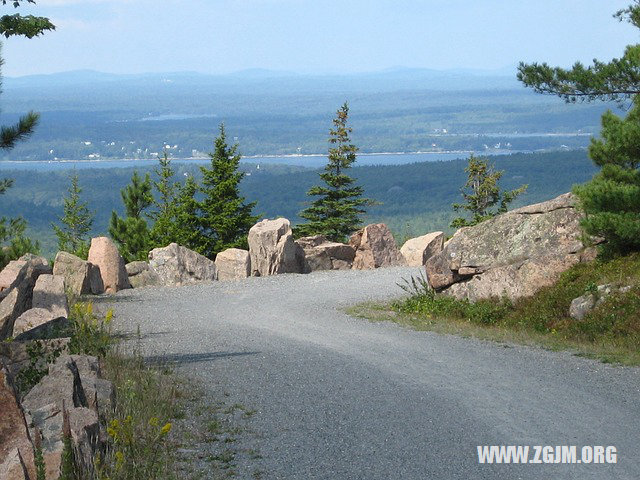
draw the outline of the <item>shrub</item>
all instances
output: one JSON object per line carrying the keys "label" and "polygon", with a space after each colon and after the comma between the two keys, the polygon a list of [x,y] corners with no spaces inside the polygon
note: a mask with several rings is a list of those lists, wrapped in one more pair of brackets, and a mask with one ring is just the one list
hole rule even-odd
{"label": "shrub", "polygon": [[69,349],[71,354],[82,354],[103,357],[108,354],[114,342],[111,332],[110,326],[113,315],[112,309],[108,311],[104,319],[98,318],[93,312],[93,305],[90,303],[77,303],[73,305],[70,314],[70,338]]}

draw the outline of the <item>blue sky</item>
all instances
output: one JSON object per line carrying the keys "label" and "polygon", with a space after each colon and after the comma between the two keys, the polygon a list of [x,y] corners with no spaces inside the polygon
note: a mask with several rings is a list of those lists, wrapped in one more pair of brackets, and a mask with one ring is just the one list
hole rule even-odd
{"label": "blue sky", "polygon": [[[225,73],[252,68],[260,68],[308,73],[325,73],[374,71],[397,66],[442,69],[459,68],[482,69],[501,69],[514,66],[519,61],[546,61],[555,65],[570,65],[576,60],[590,62],[593,57],[605,60],[621,54],[625,45],[638,42],[638,30],[611,17],[614,12],[628,4],[629,0],[254,0],[37,0],[36,7],[20,8],[20,12],[49,16],[58,27],[57,31],[33,40],[14,38],[3,41],[4,74],[10,76],[87,69],[116,73],[191,71],[206,73]],[[9,5],[0,8],[7,13],[14,13]]]}

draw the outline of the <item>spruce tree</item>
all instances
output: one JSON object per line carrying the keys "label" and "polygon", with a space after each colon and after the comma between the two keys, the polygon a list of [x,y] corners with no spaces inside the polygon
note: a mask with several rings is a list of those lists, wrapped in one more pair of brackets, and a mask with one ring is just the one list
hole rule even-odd
{"label": "spruce tree", "polygon": [[296,236],[308,236],[321,234],[333,241],[343,242],[347,236],[362,226],[361,215],[365,213],[364,206],[374,204],[371,200],[362,197],[364,191],[362,187],[355,185],[355,180],[345,173],[356,160],[358,148],[351,142],[350,135],[353,129],[347,125],[349,112],[347,102],[337,111],[330,134],[329,141],[330,145],[328,159],[324,172],[319,174],[320,178],[325,182],[326,186],[313,186],[306,195],[319,197],[311,203],[311,206],[301,212],[299,216],[309,221],[296,227]]}
{"label": "spruce tree", "polygon": [[150,249],[150,231],[143,214],[153,203],[151,179],[147,173],[143,180],[136,170],[131,179],[131,183],[121,190],[121,196],[125,207],[126,217],[122,218],[113,210],[109,228],[109,233],[119,247],[120,253],[127,262],[138,260],[145,260]]}
{"label": "spruce tree", "polygon": [[51,224],[58,239],[58,246],[59,250],[72,253],[82,258],[86,259],[88,254],[89,246],[89,240],[88,235],[91,229],[93,222],[93,213],[89,211],[87,202],[81,202],[81,196],[82,190],[79,185],[78,180],[78,176],[75,172],[71,177],[71,184],[68,190],[68,196],[64,198],[63,216],[58,218],[62,225]]}
{"label": "spruce tree", "polygon": [[457,228],[475,225],[495,216],[506,212],[510,203],[527,189],[527,184],[514,190],[505,192],[500,192],[499,181],[504,173],[503,171],[495,171],[486,158],[481,158],[471,155],[465,170],[468,174],[468,178],[461,192],[466,203],[452,205],[455,211],[467,210],[472,216],[471,221],[461,216],[453,220],[450,227]]}
{"label": "spruce tree", "polygon": [[199,187],[193,176],[189,175],[184,184],[179,187],[176,195],[174,213],[174,227],[171,241],[196,251],[205,243],[199,230],[200,220],[198,213],[199,206],[198,202],[195,198]]}
{"label": "spruce tree", "polygon": [[238,145],[228,146],[226,140],[226,135],[224,125],[220,124],[220,135],[215,139],[214,152],[209,154],[211,161],[209,167],[200,167],[203,177],[199,191],[202,199],[198,202],[200,242],[196,249],[200,253],[212,259],[220,252],[228,248],[248,248],[247,237],[249,229],[256,223],[257,217],[251,214],[256,202],[246,203],[245,198],[240,195],[239,185],[245,174],[238,170],[241,157],[237,152]]}
{"label": "spruce tree", "polygon": [[176,214],[176,200],[177,186],[174,180],[175,171],[171,165],[171,162],[166,151],[163,156],[159,159],[159,164],[155,171],[159,179],[153,183],[158,195],[158,199],[154,199],[155,210],[149,216],[155,221],[150,233],[154,246],[159,247],[163,247],[175,241],[176,234],[175,230],[176,226],[175,218]]}

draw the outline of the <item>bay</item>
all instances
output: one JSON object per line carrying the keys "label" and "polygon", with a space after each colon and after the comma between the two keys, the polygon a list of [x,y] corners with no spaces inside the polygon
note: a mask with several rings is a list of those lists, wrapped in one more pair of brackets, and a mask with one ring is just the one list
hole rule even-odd
{"label": "bay", "polygon": [[[157,165],[157,159],[132,160],[119,159],[115,160],[74,160],[52,161],[0,161],[0,170],[56,171],[74,169],[102,169],[148,167]],[[435,153],[397,153],[359,154],[355,166],[390,165],[399,165],[423,162],[444,161],[468,158],[472,152],[439,152]],[[272,156],[246,157],[242,158],[242,163],[276,165],[274,164],[301,166],[312,168],[320,168],[326,165],[327,159],[326,155],[292,155],[290,156]],[[208,164],[209,158],[197,158],[185,159],[175,158],[171,160],[176,163]],[[504,151],[492,150],[489,154],[494,155],[514,153],[521,153],[514,151]]]}

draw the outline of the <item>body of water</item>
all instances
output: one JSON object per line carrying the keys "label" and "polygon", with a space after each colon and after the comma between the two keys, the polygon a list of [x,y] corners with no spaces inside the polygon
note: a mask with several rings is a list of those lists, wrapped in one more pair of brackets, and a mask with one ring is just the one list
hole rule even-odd
{"label": "body of water", "polygon": [[[51,171],[72,169],[111,168],[124,168],[154,166],[158,164],[156,159],[135,160],[121,160],[91,160],[39,161],[0,161],[0,170],[17,170]],[[399,165],[419,162],[446,161],[457,159],[467,159],[472,152],[448,152],[444,153],[397,153],[359,154],[355,166],[380,165]],[[242,163],[263,164],[280,164],[321,168],[327,164],[327,155],[314,155],[306,156],[294,155],[292,156],[278,156],[246,157],[242,159]],[[209,158],[185,159],[176,158],[171,160],[176,163],[183,163],[204,164],[209,163]],[[489,154],[496,155],[514,153],[521,153],[514,151],[504,151],[494,150]]]}

